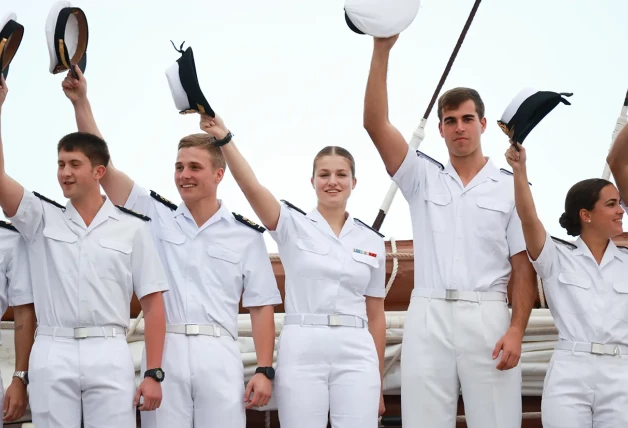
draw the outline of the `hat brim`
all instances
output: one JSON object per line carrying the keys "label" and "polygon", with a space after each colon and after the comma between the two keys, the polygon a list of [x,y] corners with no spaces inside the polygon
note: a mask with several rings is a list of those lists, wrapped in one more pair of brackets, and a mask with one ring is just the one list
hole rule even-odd
{"label": "hat brim", "polygon": [[175,105],[181,114],[196,113],[201,113],[214,117],[215,113],[207,101],[200,87],[197,75],[192,49],[189,46],[182,54],[175,64],[167,68],[166,75]]}
{"label": "hat brim", "polygon": [[358,34],[366,34],[374,37],[385,38],[393,36],[402,32],[407,29],[417,16],[420,5],[420,0],[345,0],[344,10],[345,14],[345,21],[348,27],[354,32]]}
{"label": "hat brim", "polygon": [[9,65],[15,56],[18,50],[22,40],[24,32],[24,27],[17,22],[17,17],[15,13],[9,13],[0,20],[0,71],[6,79],[8,76]]}
{"label": "hat brim", "polygon": [[86,67],[88,36],[88,28],[86,16],[83,11],[79,8],[72,7],[71,3],[67,1],[58,1],[52,5],[46,23],[46,34],[50,60],[49,69],[50,73],[55,74],[70,70],[74,73],[73,66],[77,64],[84,73]]}

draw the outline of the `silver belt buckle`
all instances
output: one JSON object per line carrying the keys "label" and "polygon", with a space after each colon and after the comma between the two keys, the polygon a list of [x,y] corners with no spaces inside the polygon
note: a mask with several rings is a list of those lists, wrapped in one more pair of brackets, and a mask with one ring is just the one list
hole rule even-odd
{"label": "silver belt buckle", "polygon": [[78,327],[73,329],[74,339],[83,339],[88,337],[88,333],[87,328],[83,327]]}
{"label": "silver belt buckle", "polygon": [[458,290],[454,289],[446,289],[445,300],[448,301],[455,301],[459,299],[459,295]]}
{"label": "silver belt buckle", "polygon": [[186,324],[185,327],[185,335],[198,335],[200,331],[199,325],[197,324]]}
{"label": "silver belt buckle", "polygon": [[591,348],[590,352],[591,354],[602,355],[606,354],[605,344],[595,343],[591,343]]}
{"label": "silver belt buckle", "polygon": [[337,316],[335,315],[328,315],[328,326],[339,326],[341,325],[339,320]]}

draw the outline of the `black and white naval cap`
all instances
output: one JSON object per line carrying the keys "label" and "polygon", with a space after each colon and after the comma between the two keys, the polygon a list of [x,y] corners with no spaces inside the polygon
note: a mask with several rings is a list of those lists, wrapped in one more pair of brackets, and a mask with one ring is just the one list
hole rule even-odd
{"label": "black and white naval cap", "polygon": [[56,74],[69,70],[77,77],[73,67],[74,65],[78,65],[81,71],[85,73],[88,41],[88,25],[86,16],[82,9],[72,6],[70,2],[66,1],[57,1],[52,6],[46,22],[46,36],[48,45],[50,60],[50,65],[49,70],[52,74]]}
{"label": "black and white naval cap", "polygon": [[21,43],[24,32],[24,27],[17,22],[17,18],[15,13],[9,13],[0,20],[0,60],[1,72],[7,79],[10,64],[17,52]]}
{"label": "black and white naval cap", "polygon": [[420,5],[420,0],[345,0],[344,10],[345,14],[345,20],[350,29],[356,33],[361,34],[366,34],[374,37],[383,38],[390,37],[400,33],[406,29],[413,21],[417,15]]}
{"label": "black and white naval cap", "polygon": [[506,108],[502,116],[497,122],[502,131],[515,143],[523,144],[523,142],[528,135],[559,103],[570,105],[570,102],[562,96],[571,97],[573,93],[558,93],[550,91],[538,91],[532,88],[523,88],[516,96]]}
{"label": "black and white naval cap", "polygon": [[197,75],[195,63],[192,48],[188,46],[185,51],[182,50],[184,41],[178,49],[173,45],[177,51],[181,54],[180,58],[166,70],[166,75],[173,99],[176,107],[181,114],[196,113],[200,113],[215,117],[215,113],[207,101],[201,90]]}

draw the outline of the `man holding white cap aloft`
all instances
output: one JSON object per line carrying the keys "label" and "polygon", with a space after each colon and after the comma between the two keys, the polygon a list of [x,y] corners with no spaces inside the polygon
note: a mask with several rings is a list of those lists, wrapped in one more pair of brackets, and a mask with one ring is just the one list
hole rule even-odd
{"label": "man holding white cap aloft", "polygon": [[[480,141],[486,126],[483,102],[475,89],[456,88],[442,95],[438,103],[439,130],[448,147],[450,162],[445,166],[410,147],[397,129],[389,123],[386,81],[389,53],[398,35],[411,22],[396,16],[397,25],[387,25],[392,8],[388,3],[363,1],[362,16],[382,16],[384,24],[372,19],[360,29],[357,18],[347,11],[348,19],[362,32],[376,36],[365,100],[364,125],[381,156],[389,173],[410,205],[415,247],[415,272],[414,287],[405,325],[401,363],[402,382],[401,391],[403,425],[413,427],[455,427],[460,388],[464,399],[466,420],[469,428],[521,428],[521,371],[518,365],[525,328],[535,299],[536,276],[526,254],[522,228],[514,206],[512,178],[483,156]],[[511,319],[507,302],[507,286],[512,275],[513,287],[513,315]],[[398,0],[408,13],[418,9],[418,0]]]}

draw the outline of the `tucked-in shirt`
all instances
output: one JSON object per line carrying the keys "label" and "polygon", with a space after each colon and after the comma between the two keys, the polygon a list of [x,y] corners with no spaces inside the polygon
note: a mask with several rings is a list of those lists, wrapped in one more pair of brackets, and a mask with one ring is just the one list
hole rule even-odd
{"label": "tucked-in shirt", "polygon": [[151,230],[156,241],[159,253],[166,270],[171,290],[164,296],[167,324],[216,324],[227,330],[235,338],[239,337],[237,320],[241,298],[243,307],[252,307],[281,304],[281,298],[262,234],[254,227],[250,227],[237,220],[221,200],[219,210],[199,228],[184,202],[177,207],[166,201],[165,205],[153,191],[154,198],[147,189],[135,184],[126,203],[127,207],[152,217]]}
{"label": "tucked-in shirt", "polygon": [[511,271],[510,257],[526,249],[520,220],[515,209],[513,180],[511,176],[495,167],[490,159],[471,181],[465,187],[450,162],[444,167],[410,147],[405,159],[393,178],[409,205],[413,231],[414,259],[414,288],[453,289],[472,291],[496,291],[506,293]]}
{"label": "tucked-in shirt", "polygon": [[130,302],[134,291],[139,299],[149,294],[167,290],[167,281],[146,221],[128,213],[123,212],[106,199],[88,228],[69,200],[64,208],[43,200],[26,190],[16,214],[11,220],[26,241],[31,265],[32,288],[37,319],[40,326],[69,328],[113,325],[128,328],[130,320]]}

